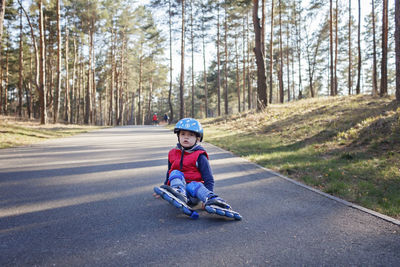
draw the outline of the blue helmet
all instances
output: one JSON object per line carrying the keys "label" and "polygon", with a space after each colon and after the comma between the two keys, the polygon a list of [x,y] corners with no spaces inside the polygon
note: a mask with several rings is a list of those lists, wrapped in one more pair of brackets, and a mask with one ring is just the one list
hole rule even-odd
{"label": "blue helmet", "polygon": [[190,118],[184,118],[177,122],[177,123],[174,129],[174,133],[175,133],[179,134],[180,130],[184,130],[193,132],[197,135],[196,136],[200,137],[200,142],[202,141],[203,137],[203,129],[200,123],[196,119]]}

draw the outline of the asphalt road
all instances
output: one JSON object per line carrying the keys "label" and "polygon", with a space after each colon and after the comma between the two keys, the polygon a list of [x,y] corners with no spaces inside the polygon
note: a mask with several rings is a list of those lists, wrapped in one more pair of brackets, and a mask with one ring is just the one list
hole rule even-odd
{"label": "asphalt road", "polygon": [[29,147],[0,150],[0,266],[245,266],[334,266],[400,266],[400,230],[399,226],[343,204],[290,182],[270,172],[211,145],[204,144],[209,153],[216,182],[216,191],[241,213],[244,219],[240,221],[225,220],[202,211],[198,220],[192,220],[164,201],[152,198],[153,187],[161,184],[165,177],[168,150],[176,144],[176,136],[162,127],[125,127],[105,129],[68,138],[53,140]]}

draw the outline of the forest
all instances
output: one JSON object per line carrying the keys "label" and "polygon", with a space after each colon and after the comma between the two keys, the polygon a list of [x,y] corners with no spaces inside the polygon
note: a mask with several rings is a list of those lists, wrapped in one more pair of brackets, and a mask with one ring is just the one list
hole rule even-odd
{"label": "forest", "polygon": [[0,114],[40,120],[40,124],[59,123],[102,125],[138,125],[151,123],[153,114],[168,114],[171,122],[184,117],[206,118],[238,113],[248,110],[263,111],[270,103],[284,103],[300,99],[327,96],[366,94],[378,97],[394,96],[400,102],[400,1],[376,0],[367,1],[321,0],[162,0],[158,1],[96,0],[0,0]]}

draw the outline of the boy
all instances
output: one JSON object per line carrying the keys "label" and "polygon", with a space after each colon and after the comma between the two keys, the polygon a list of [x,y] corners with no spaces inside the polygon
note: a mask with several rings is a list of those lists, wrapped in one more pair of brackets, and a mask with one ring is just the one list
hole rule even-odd
{"label": "boy", "polygon": [[179,121],[174,128],[174,133],[176,133],[178,138],[178,143],[176,147],[168,152],[168,169],[164,185],[154,188],[155,193],[161,196],[166,200],[193,218],[197,218],[198,214],[190,208],[200,202],[204,202],[204,207],[207,212],[240,220],[241,216],[237,212],[233,211],[225,201],[213,192],[214,180],[208,160],[208,155],[204,148],[199,144],[203,138],[203,129],[201,125],[197,120],[190,118],[186,118]]}

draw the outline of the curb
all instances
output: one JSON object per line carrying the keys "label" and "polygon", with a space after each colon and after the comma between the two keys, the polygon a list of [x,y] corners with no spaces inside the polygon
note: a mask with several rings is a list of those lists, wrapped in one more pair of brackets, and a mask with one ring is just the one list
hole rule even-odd
{"label": "curb", "polygon": [[219,147],[209,143],[204,143],[225,152],[230,154],[235,157],[238,157],[250,164],[251,164],[258,168],[262,169],[271,173],[287,181],[325,197],[331,199],[344,205],[358,210],[369,214],[378,218],[382,219],[395,225],[400,226],[400,220],[398,220],[388,216],[364,207],[358,205],[342,199],[331,195],[309,186],[278,173],[260,165],[238,156],[229,151],[223,149]]}

